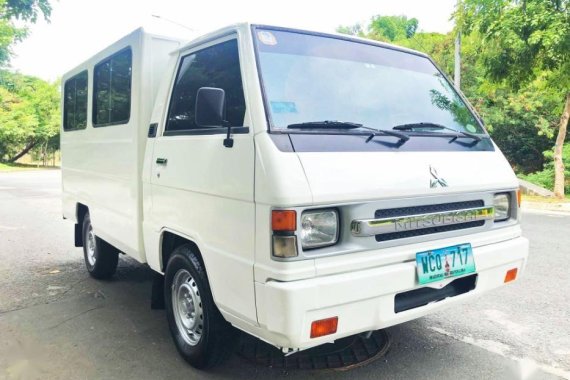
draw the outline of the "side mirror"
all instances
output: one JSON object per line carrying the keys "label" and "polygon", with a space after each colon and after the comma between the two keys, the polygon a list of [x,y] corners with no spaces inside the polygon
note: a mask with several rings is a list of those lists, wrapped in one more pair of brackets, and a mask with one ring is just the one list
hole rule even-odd
{"label": "side mirror", "polygon": [[198,88],[195,107],[195,122],[198,127],[216,127],[224,126],[225,112],[225,90],[218,88],[206,87]]}
{"label": "side mirror", "polygon": [[222,88],[203,87],[198,89],[195,107],[195,122],[198,127],[227,127],[227,135],[223,142],[224,146],[230,148],[233,146],[233,140],[230,136],[231,130],[231,125],[225,119],[225,92]]}

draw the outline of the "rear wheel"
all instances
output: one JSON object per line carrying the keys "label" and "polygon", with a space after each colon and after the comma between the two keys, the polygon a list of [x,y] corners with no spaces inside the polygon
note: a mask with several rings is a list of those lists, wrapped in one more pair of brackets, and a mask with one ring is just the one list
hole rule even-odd
{"label": "rear wheel", "polygon": [[83,220],[83,248],[86,267],[91,276],[98,279],[106,279],[112,277],[116,270],[118,262],[118,250],[106,242],[95,235],[90,219],[89,213],[87,213]]}
{"label": "rear wheel", "polygon": [[198,257],[189,245],[183,245],[175,250],[169,259],[165,273],[165,301],[169,326],[176,348],[184,359],[194,367],[201,369],[211,367],[220,363],[230,355],[233,351],[237,335],[236,331],[222,316],[214,303],[205,271]]}

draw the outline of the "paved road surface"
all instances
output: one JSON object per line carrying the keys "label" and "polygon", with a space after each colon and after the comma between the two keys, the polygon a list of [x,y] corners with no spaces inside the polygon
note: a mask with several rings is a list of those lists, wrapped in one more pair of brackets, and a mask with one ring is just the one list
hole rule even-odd
{"label": "paved road surface", "polygon": [[227,378],[348,379],[414,379],[545,379],[570,378],[570,278],[568,271],[570,260],[570,215],[525,213],[523,223],[525,235],[531,239],[531,255],[525,277],[520,281],[496,291],[469,305],[465,305],[389,329],[393,342],[386,357],[360,369],[341,373],[282,371],[256,367],[235,355],[221,367],[207,373],[194,370],[179,358],[170,339],[163,311],[150,311],[149,302],[151,271],[130,259],[122,257],[117,274],[112,281],[102,282],[91,279],[84,269],[81,249],[73,247],[73,224],[60,218],[60,171],[26,171],[0,174],[0,378],[89,379]]}

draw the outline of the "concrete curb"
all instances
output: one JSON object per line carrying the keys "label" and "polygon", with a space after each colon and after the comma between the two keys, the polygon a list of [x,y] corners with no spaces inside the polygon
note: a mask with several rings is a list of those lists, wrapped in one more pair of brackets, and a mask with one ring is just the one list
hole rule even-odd
{"label": "concrete curb", "polygon": [[547,202],[541,202],[527,201],[523,200],[521,206],[522,210],[539,210],[552,211],[565,212],[570,213],[570,202],[555,202],[551,203]]}
{"label": "concrete curb", "polygon": [[519,182],[520,188],[523,194],[535,195],[543,197],[554,197],[554,193],[551,191],[547,189],[527,181],[519,178]]}

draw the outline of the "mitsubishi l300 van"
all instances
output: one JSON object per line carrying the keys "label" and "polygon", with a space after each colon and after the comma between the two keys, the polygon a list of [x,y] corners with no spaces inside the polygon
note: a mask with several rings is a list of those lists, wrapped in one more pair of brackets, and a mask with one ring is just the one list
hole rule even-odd
{"label": "mitsubishi l300 van", "polygon": [[193,366],[203,368],[215,365],[229,352],[237,328],[290,353],[358,334],[395,325],[462,302],[473,302],[474,297],[521,277],[528,254],[528,241],[521,236],[518,181],[501,151],[493,142],[473,108],[428,56],[419,52],[360,38],[261,25],[237,24],[189,41],[138,29],[67,73],[62,80],[62,132],[63,216],[75,223],[75,246],[83,246],[86,268],[95,279],[113,276],[121,252],[155,270],[153,302],[164,301],[168,323],[178,352]]}

